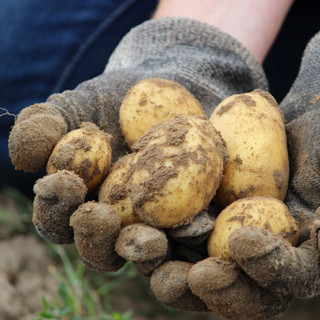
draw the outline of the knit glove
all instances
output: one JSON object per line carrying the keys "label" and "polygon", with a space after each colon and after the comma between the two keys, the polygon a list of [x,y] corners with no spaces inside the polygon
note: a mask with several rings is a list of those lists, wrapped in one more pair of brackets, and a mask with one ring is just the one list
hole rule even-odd
{"label": "knit glove", "polygon": [[[198,294],[211,308],[221,315],[237,319],[260,319],[273,316],[289,301],[291,297],[304,298],[314,297],[320,294],[319,236],[320,224],[319,208],[320,204],[320,150],[318,142],[320,130],[320,32],[309,43],[304,53],[299,73],[290,90],[280,105],[285,117],[290,164],[290,174],[288,191],[285,202],[300,228],[299,246],[295,247],[291,246],[287,241],[266,231],[253,227],[244,227],[234,232],[229,239],[229,245],[232,256],[235,262],[227,262],[214,258],[210,258],[201,262],[191,270],[189,280],[194,292]],[[210,278],[205,289],[197,287],[194,279],[201,271],[204,280]],[[251,303],[245,306],[243,297],[244,292],[250,298]],[[272,291],[275,299],[280,298],[277,305],[272,297],[268,296]],[[265,304],[260,303],[265,299]],[[249,277],[254,281],[248,281]]]}
{"label": "knit glove", "polygon": [[[46,102],[28,107],[20,113],[9,137],[10,156],[17,169],[33,172],[43,169],[55,144],[65,133],[78,127],[84,122],[93,122],[112,136],[113,161],[128,152],[119,124],[119,109],[126,92],[140,80],[152,77],[163,78],[176,81],[191,91],[200,102],[208,117],[219,102],[228,96],[257,89],[267,90],[268,86],[262,68],[245,48],[234,39],[209,25],[183,18],[162,18],[148,21],[132,30],[121,42],[111,57],[104,74],[81,84],[73,90],[51,95]],[[114,213],[104,227],[104,205],[90,202],[83,205],[85,193],[82,182],[76,177],[70,178],[63,188],[57,188],[49,175],[35,184],[35,209],[42,212],[35,218],[40,225],[49,224],[51,234],[46,234],[48,230],[38,228],[39,233],[51,242],[59,243],[61,234],[66,234],[61,243],[76,240],[81,258],[87,266],[99,272],[112,271],[122,266],[126,259],[130,259],[123,250],[127,243],[136,244],[135,248],[150,250],[149,234],[153,235],[151,243],[159,245],[159,255],[153,253],[152,262],[145,259],[143,253],[135,263],[144,275],[151,276],[151,286],[159,300],[172,307],[186,310],[213,311],[224,317],[236,319],[265,319],[285,310],[296,293],[275,285],[279,277],[287,288],[293,280],[280,277],[278,272],[268,283],[261,281],[274,274],[260,266],[259,262],[264,266],[271,258],[270,268],[285,255],[275,249],[278,243],[281,250],[299,252],[278,239],[266,242],[264,236],[273,239],[272,235],[255,230],[238,235],[239,240],[230,243],[238,264],[211,259],[193,258],[184,252],[178,255],[171,252],[177,248],[172,234],[159,234],[143,224],[134,226],[147,235],[142,245],[139,238],[130,238],[130,228],[120,232],[118,219]],[[310,207],[308,213],[300,214],[297,208],[295,216],[300,224],[304,226],[305,218],[313,216],[314,207]],[[197,259],[200,263],[214,262],[201,270],[202,277],[193,277]],[[255,249],[249,252],[242,252],[241,244],[255,240],[263,245],[254,245]],[[290,266],[301,273],[301,261],[297,258],[289,258]],[[60,215],[64,218],[57,224],[52,222],[61,206],[65,211]],[[66,198],[67,194],[77,194],[77,200],[67,205]],[[317,269],[314,263],[304,272],[310,277]],[[71,174],[61,171],[59,181]],[[291,150],[297,149],[297,144],[292,137]],[[90,226],[85,218],[87,214],[91,214]],[[165,246],[159,244],[164,239],[168,239]],[[308,263],[315,257],[311,251]],[[293,161],[292,174],[299,174],[295,170]],[[257,253],[257,258],[245,257]],[[79,226],[79,230],[72,230],[73,225]],[[187,230],[198,230],[191,225]],[[103,234],[102,229],[111,231]],[[308,237],[306,229],[305,236],[301,241]],[[199,253],[195,250],[194,258]],[[273,255],[264,254],[271,251]],[[261,247],[262,255],[258,255]],[[177,231],[176,237],[181,237]],[[211,277],[212,273],[218,277]]]}
{"label": "knit glove", "polygon": [[50,154],[57,141],[67,132],[79,127],[82,122],[86,121],[93,122],[113,136],[112,150],[114,160],[125,154],[128,150],[120,130],[118,112],[124,97],[128,90],[140,80],[152,77],[158,77],[176,81],[184,86],[198,98],[208,117],[220,101],[231,94],[250,91],[256,88],[267,89],[267,83],[261,67],[246,49],[234,39],[212,27],[193,20],[178,18],[165,18],[150,20],[135,28],[125,36],[111,57],[104,74],[79,85],[73,90],[51,95],[45,103],[37,104],[24,109],[19,115],[9,137],[9,150],[12,161],[16,169],[31,172],[39,171],[45,167]]}
{"label": "knit glove", "polygon": [[[303,57],[299,73],[292,87],[282,102],[281,106],[287,123],[286,128],[291,172],[288,192],[285,201],[292,215],[298,223],[300,228],[300,241],[301,245],[297,248],[290,247],[283,241],[277,239],[271,240],[270,235],[266,235],[265,241],[261,237],[260,242],[265,242],[266,246],[267,250],[257,251],[253,256],[261,257],[257,259],[245,257],[240,252],[241,240],[244,236],[235,235],[231,245],[238,261],[245,271],[263,286],[279,292],[292,294],[297,297],[312,297],[320,294],[320,272],[318,260],[319,252],[318,238],[319,226],[319,215],[315,214],[320,205],[320,149],[317,141],[320,136],[319,122],[320,118],[320,65],[319,61],[320,55],[320,32],[308,44]],[[267,260],[264,257],[262,262],[261,255],[262,251]],[[248,236],[245,241],[251,241]]]}

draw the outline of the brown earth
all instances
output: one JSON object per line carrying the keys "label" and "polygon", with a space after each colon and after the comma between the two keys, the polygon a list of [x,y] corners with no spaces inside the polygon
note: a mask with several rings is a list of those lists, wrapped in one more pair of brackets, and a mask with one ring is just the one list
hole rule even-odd
{"label": "brown earth", "polygon": [[[49,250],[44,241],[34,234],[20,234],[16,232],[8,236],[8,224],[4,224],[0,219],[0,320],[32,320],[36,318],[36,313],[43,310],[41,298],[43,294],[50,303],[57,295],[57,281],[50,271],[50,268],[57,267],[56,261],[53,261],[49,254]],[[124,312],[130,309],[134,311],[133,320],[166,320],[174,318],[160,311],[156,314],[157,310],[161,309],[155,300],[149,306],[149,311],[154,308],[154,312],[142,316],[140,312],[149,302],[145,298],[150,292],[147,286],[139,286],[133,281],[129,281],[123,289],[123,291],[132,292],[138,297],[138,301],[126,296],[116,298],[113,302],[113,309],[119,312]],[[318,320],[320,312],[320,298],[314,298],[312,299],[298,300],[278,319],[285,320]],[[219,318],[210,313],[206,314],[192,313],[182,313],[175,317],[190,320],[219,320]],[[0,211],[5,206],[6,211],[12,213],[14,222],[14,216],[17,212],[13,202],[0,192]]]}

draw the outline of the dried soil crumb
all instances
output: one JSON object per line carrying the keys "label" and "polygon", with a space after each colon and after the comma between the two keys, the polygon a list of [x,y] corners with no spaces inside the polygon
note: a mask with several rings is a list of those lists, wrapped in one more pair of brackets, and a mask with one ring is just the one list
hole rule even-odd
{"label": "dried soil crumb", "polygon": [[282,189],[283,185],[285,182],[285,180],[280,170],[276,170],[273,172],[273,176],[277,187],[280,191]]}
{"label": "dried soil crumb", "polygon": [[275,107],[278,108],[278,104],[274,97],[269,93],[269,92],[258,89],[257,89],[253,91],[253,93],[257,93],[261,96],[267,100],[270,105]]}

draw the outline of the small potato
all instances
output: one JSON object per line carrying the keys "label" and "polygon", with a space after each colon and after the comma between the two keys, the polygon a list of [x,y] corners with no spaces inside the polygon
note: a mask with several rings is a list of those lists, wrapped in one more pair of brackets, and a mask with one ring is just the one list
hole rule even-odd
{"label": "small potato", "polygon": [[164,228],[172,228],[187,224],[206,207],[212,199],[220,183],[224,166],[227,158],[227,153],[225,145],[219,134],[205,116],[180,116],[153,127],[137,141],[134,147],[137,152],[135,159],[128,173],[129,178],[128,189],[134,208],[140,217],[145,223],[155,227]]}
{"label": "small potato", "polygon": [[210,120],[214,126],[221,134],[226,143],[228,151],[230,156],[230,160],[226,166],[223,179],[215,197],[214,201],[220,208],[224,208],[237,199],[254,196],[273,196],[283,201],[287,191],[289,172],[289,165],[284,121],[281,110],[272,96],[267,92],[259,90],[255,90],[252,92],[230,96],[220,103],[211,115]]}
{"label": "small potato", "polygon": [[47,173],[51,174],[63,169],[75,172],[78,175],[82,178],[89,192],[96,188],[103,180],[106,176],[111,166],[111,156],[112,152],[110,144],[111,140],[111,135],[105,133],[92,123],[87,122],[82,124],[81,128],[68,132],[57,144],[51,154],[47,164]]}
{"label": "small potato", "polygon": [[298,227],[295,221],[292,217],[284,203],[277,199],[272,197],[252,197],[250,198],[241,199],[236,201],[223,210],[216,219],[214,228],[208,240],[208,250],[209,256],[220,256],[224,258],[230,258],[230,254],[228,242],[231,234],[236,230],[244,226],[255,226],[272,232],[281,236],[293,245],[297,243],[299,235]]}
{"label": "small potato", "polygon": [[135,155],[136,154],[132,153],[124,156],[114,163],[107,177],[102,184],[99,189],[99,193],[98,197],[99,201],[112,205],[120,217],[121,221],[121,228],[122,228],[131,224],[141,222],[141,220],[133,208],[133,206],[127,190],[127,173],[134,159]]}
{"label": "small potato", "polygon": [[127,94],[121,106],[119,115],[122,131],[130,148],[137,140],[141,136],[149,130],[152,126],[160,123],[179,115],[204,115],[204,112],[199,102],[189,91],[179,84],[169,80],[157,78],[149,78],[138,82]]}

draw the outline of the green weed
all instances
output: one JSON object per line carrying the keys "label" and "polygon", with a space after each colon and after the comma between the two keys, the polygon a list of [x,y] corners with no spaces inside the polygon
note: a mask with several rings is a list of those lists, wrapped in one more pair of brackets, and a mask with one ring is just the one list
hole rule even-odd
{"label": "green weed", "polygon": [[49,303],[43,295],[42,299],[43,311],[39,312],[36,320],[49,319],[74,320],[132,320],[131,316],[132,312],[129,310],[122,314],[113,310],[110,301],[110,294],[121,284],[131,277],[132,270],[131,266],[127,265],[117,272],[112,274],[111,279],[100,281],[100,287],[96,287],[93,282],[90,272],[85,272],[87,271],[83,263],[79,259],[76,263],[72,263],[66,250],[64,247],[51,245],[51,249],[60,257],[63,267],[61,272],[57,267],[51,266],[51,272],[58,281],[58,298]]}

